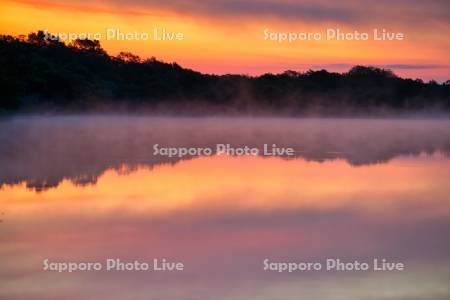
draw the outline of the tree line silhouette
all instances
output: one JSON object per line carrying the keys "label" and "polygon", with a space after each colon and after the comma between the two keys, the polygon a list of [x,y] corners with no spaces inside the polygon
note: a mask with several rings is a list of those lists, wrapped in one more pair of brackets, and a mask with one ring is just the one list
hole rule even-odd
{"label": "tree line silhouette", "polygon": [[9,35],[0,35],[0,111],[7,112],[59,110],[66,111],[88,111],[106,108],[113,110],[123,108],[134,110],[145,107],[151,111],[163,108],[177,108],[180,112],[199,111],[235,112],[248,114],[267,113],[299,115],[309,113],[327,114],[354,113],[370,113],[376,111],[450,111],[450,82],[439,84],[433,81],[426,83],[419,79],[402,79],[389,70],[366,66],[356,66],[346,73],[333,73],[325,70],[300,72],[290,70],[280,74],[266,74],[255,77],[243,75],[215,75],[205,74],[181,67],[176,63],[165,63],[154,58],[144,59],[127,51],[115,56],[108,55],[97,40],[79,39],[67,44],[57,39],[48,39],[42,30],[27,36],[14,37]]}

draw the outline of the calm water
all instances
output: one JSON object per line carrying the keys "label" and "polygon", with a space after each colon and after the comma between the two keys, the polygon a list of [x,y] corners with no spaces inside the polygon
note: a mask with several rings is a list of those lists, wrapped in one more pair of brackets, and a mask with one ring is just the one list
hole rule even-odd
{"label": "calm water", "polygon": [[[185,119],[130,117],[24,117],[0,120],[0,299],[426,299],[449,299],[450,271],[450,120],[391,120]],[[153,155],[152,145],[208,147],[220,143],[259,147],[265,143],[295,148],[295,157],[228,156],[222,155],[170,158]],[[186,268],[182,272],[102,271],[63,273],[43,271],[44,259],[56,262],[103,262],[109,258],[150,262],[155,258],[183,262]],[[375,258],[404,263],[406,270],[393,272],[355,271],[320,271],[285,273],[263,271],[263,260],[282,262],[324,262],[328,258],[339,258],[344,261],[371,262]]]}

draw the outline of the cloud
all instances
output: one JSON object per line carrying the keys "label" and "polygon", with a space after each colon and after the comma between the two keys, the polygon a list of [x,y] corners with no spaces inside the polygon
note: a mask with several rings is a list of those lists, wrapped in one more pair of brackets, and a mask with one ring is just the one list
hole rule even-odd
{"label": "cloud", "polygon": [[381,65],[380,67],[392,69],[415,70],[432,69],[435,69],[450,68],[450,66],[448,65],[428,64],[388,64],[384,65]]}
{"label": "cloud", "polygon": [[[402,0],[382,0],[378,1],[364,0],[359,1],[347,0],[338,1],[326,0],[319,1],[307,0],[294,1],[290,0],[200,0],[196,1],[176,0],[159,1],[155,0],[115,0],[95,1],[88,3],[78,0],[69,0],[64,2],[65,6],[73,5],[77,6],[81,5],[87,9],[92,6],[98,10],[98,6],[113,8],[104,10],[108,12],[115,11],[134,12],[141,14],[143,10],[167,10],[189,15],[198,15],[202,17],[225,18],[256,18],[273,17],[290,21],[315,22],[330,22],[348,24],[361,24],[383,22],[380,26],[405,22],[410,25],[427,23],[427,27],[438,24],[449,25],[450,15],[450,2],[445,0],[436,0],[424,1],[414,0],[410,1]],[[62,6],[60,2],[51,0],[44,1],[46,5]],[[19,0],[18,2],[30,3],[35,5],[44,2],[34,0]]]}

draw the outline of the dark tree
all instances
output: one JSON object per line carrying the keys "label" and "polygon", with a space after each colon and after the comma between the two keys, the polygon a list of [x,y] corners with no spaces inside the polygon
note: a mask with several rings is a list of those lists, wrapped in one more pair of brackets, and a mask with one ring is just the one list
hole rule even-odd
{"label": "dark tree", "polygon": [[79,39],[67,46],[57,38],[40,31],[25,36],[0,36],[0,111],[15,111],[56,109],[70,111],[94,110],[98,107],[139,109],[144,106],[153,109],[159,107],[177,107],[181,113],[202,109],[249,114],[263,112],[296,115],[312,113],[319,114],[370,114],[378,110],[400,112],[428,110],[450,111],[450,81],[441,84],[433,81],[426,83],[419,79],[404,79],[395,75],[392,71],[369,66],[355,66],[346,73],[331,73],[325,70],[301,72],[290,70],[280,74],[266,74],[256,77],[240,75],[208,75],[184,68],[175,63],[165,63],[153,58],[143,60],[138,56],[128,52],[122,52],[115,57],[108,56],[98,40]]}

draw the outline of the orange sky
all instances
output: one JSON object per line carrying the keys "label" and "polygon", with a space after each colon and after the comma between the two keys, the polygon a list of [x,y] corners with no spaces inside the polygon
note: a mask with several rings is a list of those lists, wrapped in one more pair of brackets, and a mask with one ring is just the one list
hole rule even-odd
{"label": "orange sky", "polygon": [[[440,0],[427,1],[379,1],[376,5],[367,0],[360,1],[344,0],[338,5],[330,0],[317,1],[303,0],[296,1],[286,0],[239,0],[235,1],[217,0],[203,0],[191,3],[180,0],[171,0],[166,2],[134,0],[129,1],[115,0],[97,0],[86,2],[79,0],[58,1],[54,0],[3,0],[0,4],[0,33],[18,35],[41,29],[54,33],[85,33],[101,35],[101,44],[112,56],[121,51],[130,51],[145,58],[153,56],[159,59],[170,62],[176,61],[182,66],[209,73],[240,73],[256,75],[268,72],[281,72],[288,69],[301,71],[324,68],[335,71],[346,71],[354,64],[375,65],[390,68],[402,76],[443,81],[450,79],[450,42],[448,38],[450,31],[449,4]],[[319,40],[284,42],[273,40],[265,40],[265,31],[271,33],[319,32],[323,35]],[[343,32],[369,32],[369,41],[347,41],[326,40],[326,30],[338,28]],[[383,29],[404,34],[405,38],[401,41],[373,41],[373,28]],[[118,30],[123,33],[143,33],[148,35],[147,40],[122,40],[117,36],[106,39],[108,28]],[[178,32],[183,35],[183,40],[155,40],[154,29],[161,35],[163,29],[171,33]]]}

